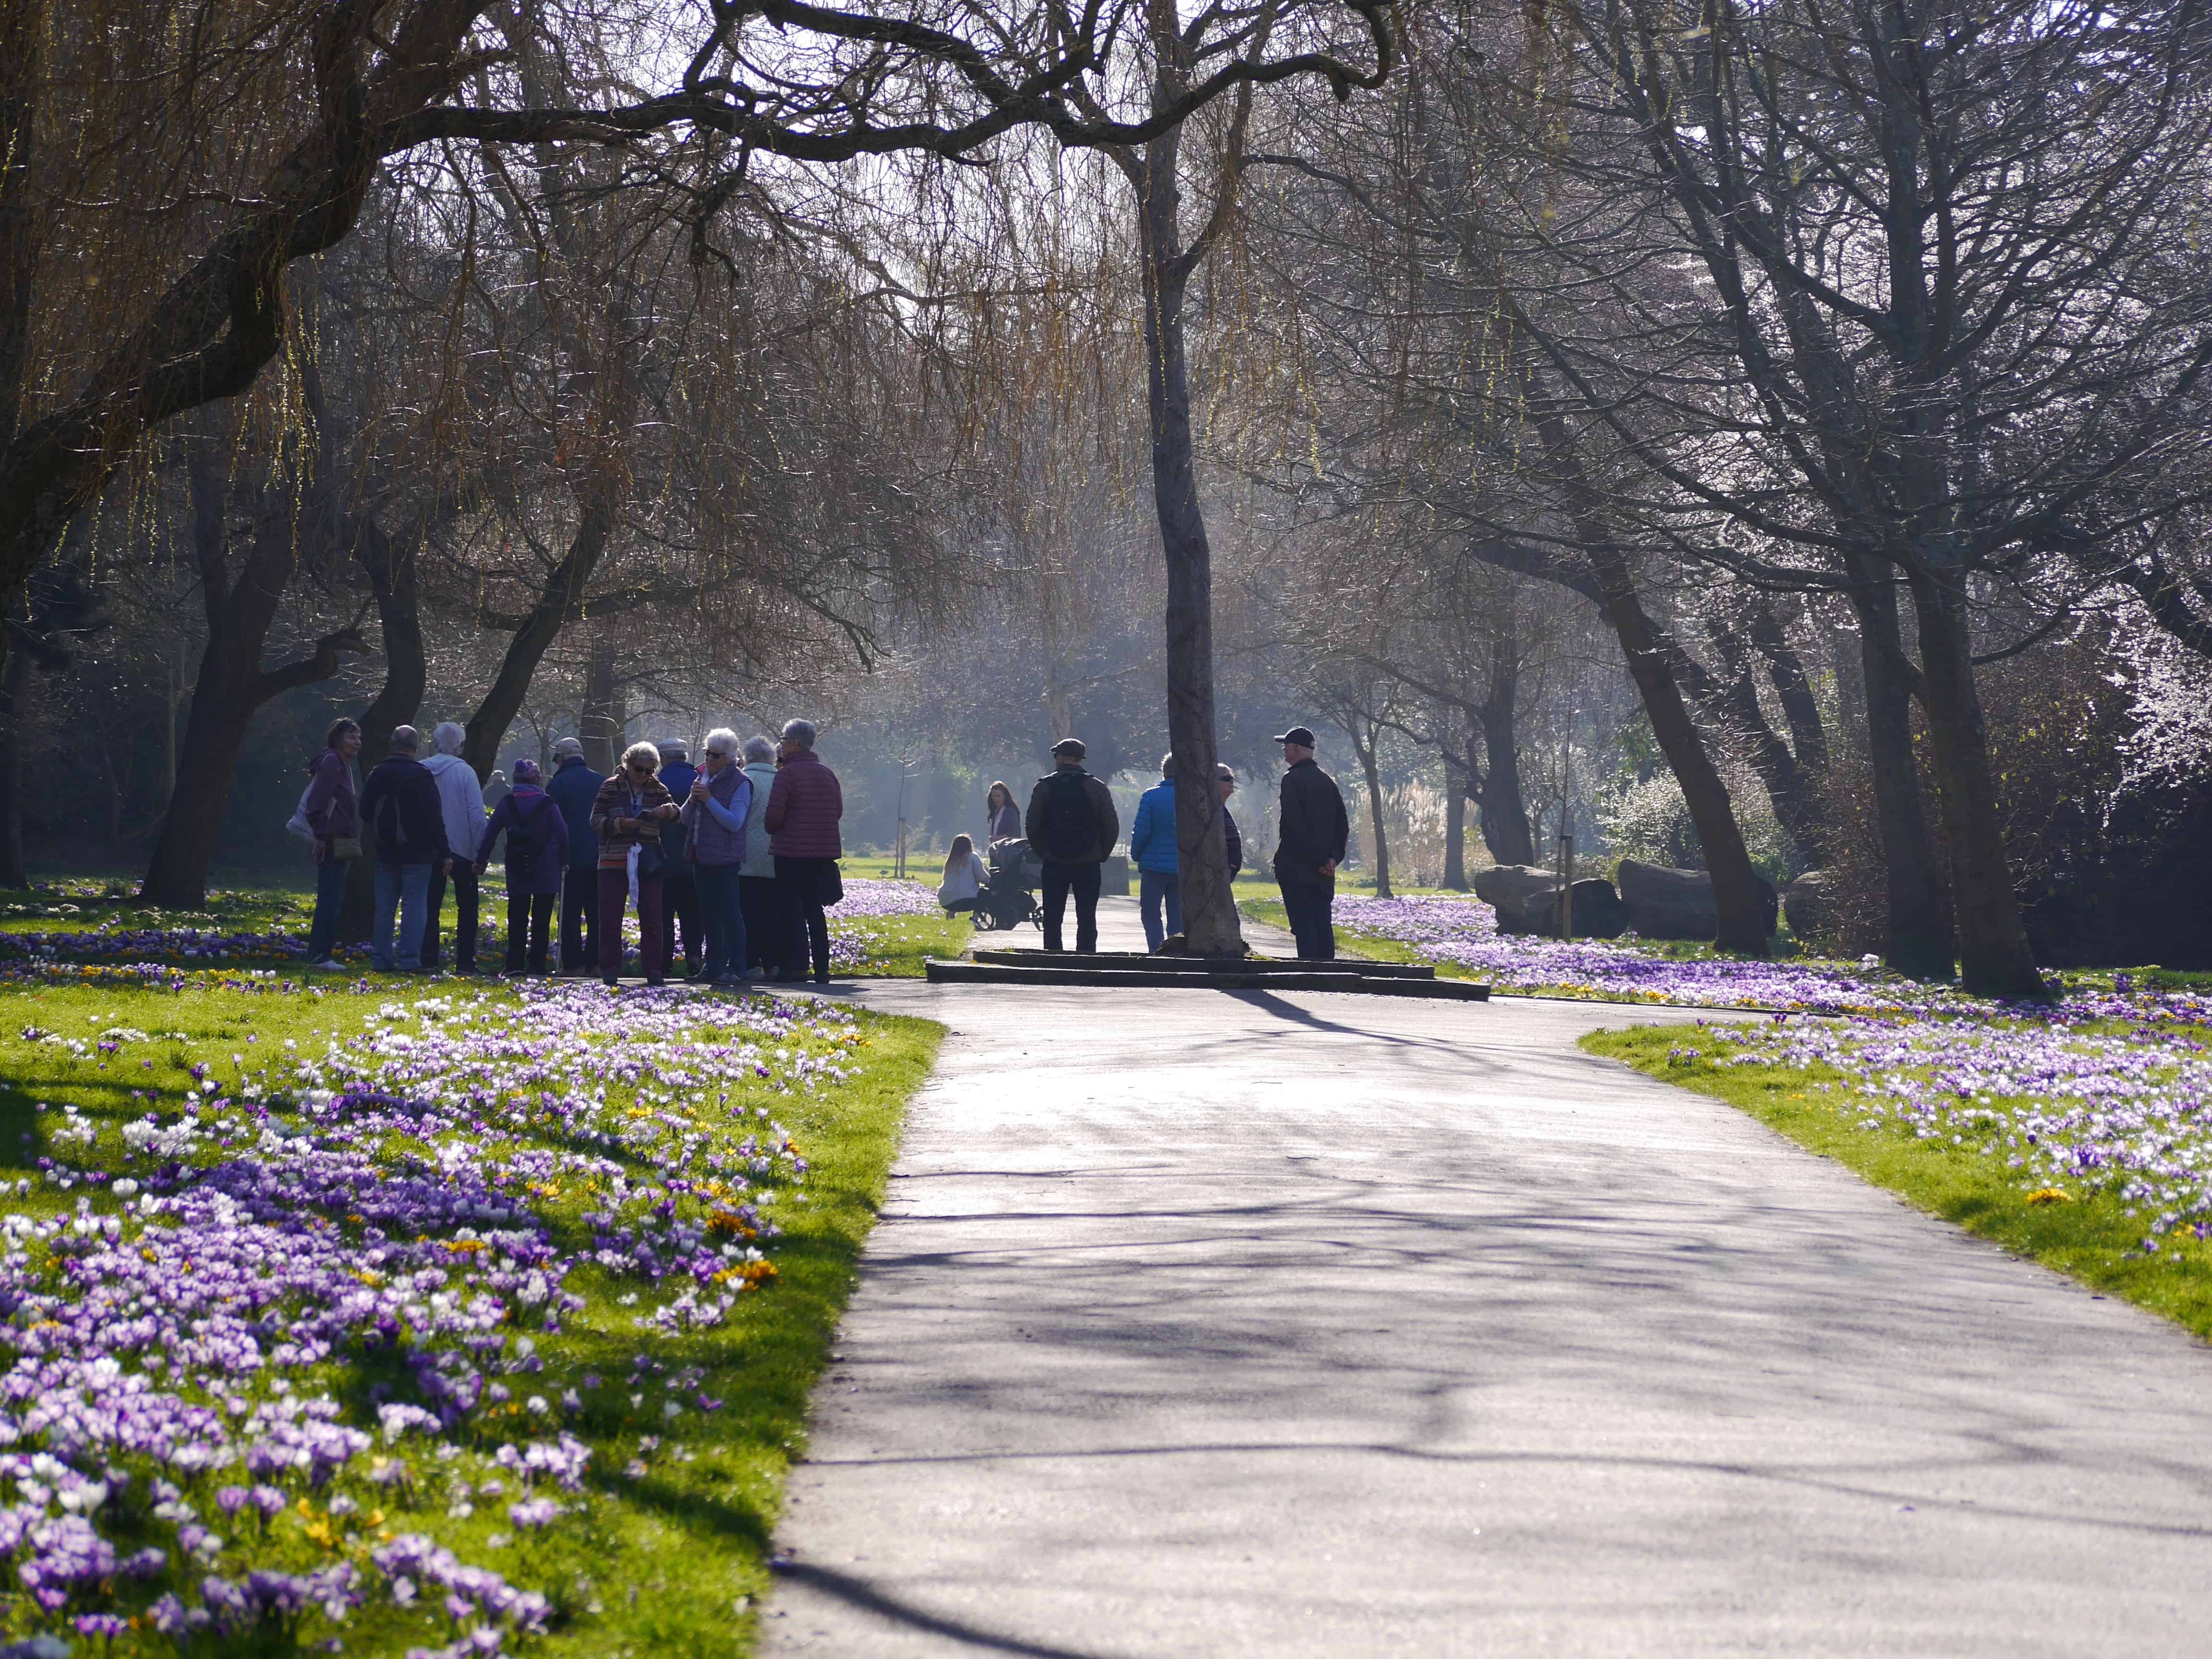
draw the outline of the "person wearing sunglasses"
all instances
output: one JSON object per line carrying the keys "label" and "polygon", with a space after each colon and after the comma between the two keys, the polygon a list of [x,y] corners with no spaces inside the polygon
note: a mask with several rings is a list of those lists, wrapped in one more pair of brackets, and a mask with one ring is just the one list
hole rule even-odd
{"label": "person wearing sunglasses", "polygon": [[601,980],[610,987],[617,984],[623,959],[623,926],[628,897],[635,878],[646,983],[654,988],[662,984],[665,964],[663,910],[664,856],[660,841],[662,823],[677,817],[681,810],[657,775],[661,758],[652,743],[637,743],[626,750],[616,771],[601,787],[592,813],[599,843],[599,957]]}

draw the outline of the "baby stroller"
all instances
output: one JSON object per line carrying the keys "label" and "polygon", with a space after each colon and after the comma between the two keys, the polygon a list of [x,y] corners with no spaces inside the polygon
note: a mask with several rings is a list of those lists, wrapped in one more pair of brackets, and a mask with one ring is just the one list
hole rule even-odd
{"label": "baby stroller", "polygon": [[974,926],[978,931],[1012,930],[1027,923],[1042,928],[1042,911],[1032,888],[1042,874],[1042,861],[1032,853],[1026,840],[1016,838],[991,842],[988,851],[989,879],[978,896],[974,914]]}

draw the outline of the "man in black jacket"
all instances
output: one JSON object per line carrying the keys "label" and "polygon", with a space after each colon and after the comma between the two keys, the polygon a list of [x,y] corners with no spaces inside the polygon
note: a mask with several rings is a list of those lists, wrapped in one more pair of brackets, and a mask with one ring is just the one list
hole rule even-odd
{"label": "man in black jacket", "polygon": [[605,779],[587,765],[580,739],[571,736],[557,741],[551,754],[556,770],[544,786],[545,793],[562,813],[568,834],[568,863],[563,873],[559,933],[560,972],[564,975],[583,975],[596,972],[598,922],[597,876],[598,838],[590,814]]}
{"label": "man in black jacket", "polygon": [[[437,782],[433,774],[418,762],[419,735],[413,726],[399,726],[391,734],[389,756],[369,774],[360,800],[360,820],[374,830],[376,855],[371,961],[379,970],[419,971],[427,928],[428,890],[433,868],[450,873],[451,861]],[[394,918],[400,920],[398,955],[394,958]]]}
{"label": "man in black jacket", "polygon": [[1097,949],[1097,908],[1100,889],[1100,863],[1111,854],[1120,834],[1119,818],[1106,784],[1084,770],[1085,744],[1071,737],[1054,745],[1055,773],[1037,781],[1029,804],[1024,827],[1031,848],[1044,861],[1042,879],[1045,951],[1057,952],[1063,950],[1062,926],[1067,897],[1073,893],[1077,915],[1077,951],[1085,954]]}
{"label": "man in black jacket", "polygon": [[1281,744],[1287,769],[1281,783],[1279,844],[1273,864],[1300,959],[1331,960],[1336,956],[1331,918],[1334,872],[1346,855],[1350,824],[1339,787],[1316,764],[1314,732],[1297,726],[1273,739]]}

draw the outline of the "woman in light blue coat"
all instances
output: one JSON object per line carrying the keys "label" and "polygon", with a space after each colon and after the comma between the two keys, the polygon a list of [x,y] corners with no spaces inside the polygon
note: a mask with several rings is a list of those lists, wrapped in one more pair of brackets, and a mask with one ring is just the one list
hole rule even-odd
{"label": "woman in light blue coat", "polygon": [[748,972],[780,969],[790,954],[783,908],[776,902],[775,860],[763,817],[776,775],[775,741],[764,736],[757,736],[744,742],[744,771],[753,787],[746,833],[746,856],[739,867],[738,890],[741,912],[745,929]]}

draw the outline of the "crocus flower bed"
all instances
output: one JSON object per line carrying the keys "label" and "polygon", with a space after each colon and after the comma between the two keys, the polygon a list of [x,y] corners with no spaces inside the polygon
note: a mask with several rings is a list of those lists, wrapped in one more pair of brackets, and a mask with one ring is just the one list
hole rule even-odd
{"label": "crocus flower bed", "polygon": [[1808,1085],[1868,1132],[1887,1132],[1943,1144],[2000,1163],[2022,1191],[2045,1203],[2069,1203],[2102,1193],[2146,1223],[2141,1249],[2155,1254],[2179,1235],[2198,1241],[2212,1237],[2212,1058],[2203,1026],[2172,1024],[2155,1015],[2116,1024],[2113,1020],[1899,1021],[1873,1019],[1712,1025],[1670,1052],[1670,1060],[1820,1071]]}
{"label": "crocus flower bed", "polygon": [[[857,1209],[840,1117],[884,1113],[871,1042],[887,1042],[897,1097],[921,1074],[930,1039],[826,1003],[543,984],[383,1000],[130,989],[120,981],[7,993],[5,1127],[24,1139],[0,1224],[1,1567],[12,1577],[0,1635],[76,1639],[84,1653],[285,1653],[324,1644],[377,1654],[495,1655],[549,1640],[587,1653],[623,1621],[744,1623],[732,1598],[645,1613],[615,1577],[669,1544],[659,1511],[743,1463],[732,1430],[789,1443],[842,1279],[805,1255],[804,1310],[750,1314],[775,1297],[790,1234],[823,1238],[822,1200],[799,1126],[838,1160],[828,1204]],[[760,1583],[759,1565],[715,1555],[720,1523],[690,1539],[686,1569],[726,1589]],[[763,1331],[802,1334],[802,1353],[757,1353]]]}
{"label": "crocus flower bed", "polygon": [[[307,940],[304,933],[228,933],[201,928],[116,928],[103,925],[76,931],[0,933],[0,966],[25,962],[131,963],[142,963],[188,966],[215,963],[305,959]],[[366,963],[368,954],[366,947],[349,947],[341,950],[340,956]]]}
{"label": "crocus flower bed", "polygon": [[[48,963],[153,964],[189,967],[225,963],[304,961],[307,945],[305,931],[130,925],[89,919],[84,927],[0,933],[0,976]],[[946,927],[932,890],[915,882],[855,878],[846,880],[844,901],[830,912],[830,966],[836,975],[920,972],[902,958],[916,955],[906,936],[915,930],[908,919],[926,919],[934,926],[924,945],[939,951],[958,947],[934,935]],[[480,967],[496,967],[503,958],[504,939],[488,921],[480,930],[477,954]],[[624,913],[625,972],[641,973],[637,916],[634,907]],[[349,969],[366,967],[369,955],[364,945],[340,946],[333,954]],[[496,888],[488,890],[485,915],[495,913]]]}
{"label": "crocus flower bed", "polygon": [[1801,959],[1760,961],[1674,955],[1635,939],[1559,941],[1499,933],[1493,908],[1477,900],[1421,896],[1386,899],[1339,896],[1333,910],[1338,928],[1407,947],[1418,958],[1486,977],[1501,993],[1560,995],[1695,1006],[1829,1012],[1885,1012],[1982,1007],[1945,987],[1924,985],[1885,972],[1872,957],[1860,963]]}

